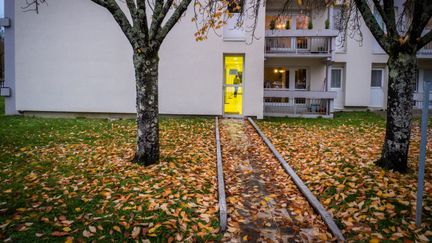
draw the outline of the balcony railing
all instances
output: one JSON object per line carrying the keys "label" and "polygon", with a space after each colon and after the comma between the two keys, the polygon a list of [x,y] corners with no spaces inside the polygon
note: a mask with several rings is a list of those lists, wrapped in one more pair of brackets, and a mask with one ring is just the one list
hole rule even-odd
{"label": "balcony railing", "polygon": [[322,54],[330,54],[331,46],[330,48],[331,43],[331,39],[327,37],[266,37],[266,53],[299,53]]}
{"label": "balcony railing", "polygon": [[[414,98],[414,109],[419,110],[421,110],[423,107],[423,103],[424,93],[414,93],[413,100]],[[430,93],[429,102],[429,110],[432,110],[432,93]]]}
{"label": "balcony railing", "polygon": [[264,116],[279,116],[302,117],[332,117],[333,106],[333,102],[336,97],[336,92],[303,91],[293,91],[282,89],[264,89]]}
{"label": "balcony railing", "polygon": [[332,51],[332,46],[335,36],[337,36],[337,31],[331,30],[266,30],[265,48],[265,52],[270,55],[275,54],[293,54],[316,55],[324,55],[329,56]]}
{"label": "balcony railing", "polygon": [[417,52],[419,53],[417,54],[424,55],[431,55],[432,53],[432,42],[429,43]]}

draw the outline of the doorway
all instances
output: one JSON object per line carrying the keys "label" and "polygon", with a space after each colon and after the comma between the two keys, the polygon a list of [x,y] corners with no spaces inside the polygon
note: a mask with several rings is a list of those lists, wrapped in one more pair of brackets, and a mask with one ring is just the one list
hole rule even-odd
{"label": "doorway", "polygon": [[336,98],[334,101],[334,108],[337,109],[343,109],[344,107],[344,91],[343,87],[344,87],[343,73],[343,69],[341,68],[333,68],[331,71],[331,84],[330,91],[335,91],[337,94]]}
{"label": "doorway", "polygon": [[224,94],[224,115],[231,115],[238,116],[242,115],[243,87],[244,55],[224,55],[224,82],[223,86]]}
{"label": "doorway", "polygon": [[384,69],[380,68],[373,68],[371,74],[371,82],[370,103],[370,107],[379,108],[383,108],[384,104],[384,92],[383,88],[384,76]]}

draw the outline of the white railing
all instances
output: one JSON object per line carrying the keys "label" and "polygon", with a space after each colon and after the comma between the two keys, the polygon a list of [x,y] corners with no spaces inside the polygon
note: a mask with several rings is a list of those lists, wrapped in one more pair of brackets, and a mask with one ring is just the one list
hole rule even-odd
{"label": "white railing", "polygon": [[297,53],[320,54],[331,54],[331,38],[327,37],[266,37],[265,42],[265,49],[266,53]]}
{"label": "white railing", "polygon": [[429,43],[421,49],[419,50],[418,54],[425,55],[427,55],[432,54],[432,42]]}
{"label": "white railing", "polygon": [[312,117],[316,117],[320,116],[325,117],[332,117],[334,98],[335,100],[337,92],[306,91],[293,91],[281,89],[264,89],[264,115],[269,116],[289,116]]}
{"label": "white railing", "polygon": [[[422,92],[420,93],[414,93],[413,99],[414,101],[414,109],[419,109],[420,111],[423,107],[423,103],[424,93]],[[432,94],[431,92],[429,99],[430,99],[430,103],[429,108],[431,111],[432,107]]]}
{"label": "white railing", "polygon": [[277,53],[286,54],[292,53],[295,54],[307,54],[314,55],[321,54],[330,55],[332,51],[332,46],[334,43],[335,37],[337,36],[338,32],[334,30],[329,30],[268,30],[265,32],[266,36],[265,41],[265,52],[268,54],[279,54]]}

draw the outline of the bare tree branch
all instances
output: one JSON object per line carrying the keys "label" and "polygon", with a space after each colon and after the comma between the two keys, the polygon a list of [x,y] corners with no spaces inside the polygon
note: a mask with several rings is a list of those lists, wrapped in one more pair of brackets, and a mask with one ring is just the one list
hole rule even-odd
{"label": "bare tree branch", "polygon": [[[393,0],[388,0],[384,1],[384,9],[383,7],[380,0],[373,0],[374,5],[375,7],[378,11],[386,27],[388,34],[394,38],[398,38],[398,34],[396,29],[394,11],[394,5]],[[390,8],[393,11],[389,11]],[[388,11],[389,12],[391,13],[389,15]]]}
{"label": "bare tree branch", "polygon": [[430,31],[419,39],[417,43],[417,51],[419,51],[421,49],[426,45],[431,42],[432,42],[432,30],[430,30]]}
{"label": "bare tree branch", "polygon": [[161,16],[162,9],[164,5],[164,0],[155,0],[155,4],[152,16],[151,27],[150,25],[150,30],[149,35],[150,33],[150,39],[153,39],[156,35],[159,29],[160,29],[160,25],[159,21],[160,17],[164,18],[166,16]]}
{"label": "bare tree branch", "polygon": [[124,33],[127,38],[134,48],[138,48],[133,29],[130,23],[125,14],[118,5],[115,0],[90,0],[93,2],[107,9],[112,15]]}
{"label": "bare tree branch", "polygon": [[365,0],[354,0],[356,6],[359,10],[364,20],[364,21],[375,38],[382,48],[388,53],[390,49],[390,45],[387,39],[386,35],[377,22],[369,6]]}
{"label": "bare tree branch", "polygon": [[148,43],[149,39],[149,33],[147,16],[146,9],[146,1],[144,0],[137,0],[137,13],[138,19],[142,20],[140,21],[139,22],[141,32],[142,30],[143,38],[145,43]]}
{"label": "bare tree branch", "polygon": [[[162,23],[172,6],[174,1],[175,0],[167,0],[163,6],[159,11],[159,13],[155,12],[153,14],[153,19],[151,24],[150,39],[152,39],[156,36],[158,31],[160,30],[161,26]],[[163,0],[160,1],[163,3]]]}
{"label": "bare tree branch", "polygon": [[410,25],[407,33],[409,36],[408,40],[411,44],[415,45],[418,43],[418,39],[421,37],[424,30],[426,26],[432,15],[432,0],[417,0],[414,4],[414,9],[413,9],[411,25]]}
{"label": "bare tree branch", "polygon": [[184,14],[192,0],[182,0],[180,4],[177,7],[174,12],[165,24],[157,35],[156,40],[161,43],[169,32],[174,26],[182,16]]}
{"label": "bare tree branch", "polygon": [[47,4],[46,0],[25,0],[25,6],[21,7],[24,11],[24,12],[28,12],[33,11],[39,14],[39,8],[41,4]]}
{"label": "bare tree branch", "polygon": [[394,0],[385,0],[384,3],[384,11],[387,19],[386,26],[388,31],[391,36],[398,38],[399,36],[398,31],[397,33],[396,22],[395,9]]}

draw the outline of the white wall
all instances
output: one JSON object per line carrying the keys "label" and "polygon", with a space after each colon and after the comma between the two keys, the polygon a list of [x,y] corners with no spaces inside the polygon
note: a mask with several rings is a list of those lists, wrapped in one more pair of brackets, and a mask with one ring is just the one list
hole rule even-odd
{"label": "white wall", "polygon": [[[17,110],[30,111],[86,112],[129,113],[135,112],[135,85],[132,61],[132,49],[120,29],[106,10],[86,0],[61,0],[51,1],[48,6],[43,6],[39,15],[32,13],[26,13],[21,10],[24,0],[16,0],[16,93]],[[160,95],[160,112],[172,114],[192,114],[221,115],[223,111],[223,53],[245,53],[244,93],[244,115],[262,116],[264,38],[254,41],[249,46],[244,42],[225,42],[219,37],[212,33],[207,41],[197,43],[194,38],[195,26],[191,21],[192,15],[191,7],[186,16],[176,25],[163,44],[160,53],[159,85]],[[261,11],[259,25],[256,32],[258,36],[264,36],[264,11]]]}
{"label": "white wall", "polygon": [[[359,41],[357,36],[353,38],[346,37],[346,52],[340,52],[335,54],[335,62],[340,63],[346,63],[345,68],[346,81],[345,92],[345,106],[368,107],[370,102],[370,87],[372,66],[375,65],[386,64],[388,57],[384,54],[378,54],[374,53],[375,40],[373,36],[366,26],[364,22],[361,22],[361,29],[363,36],[363,40]],[[386,87],[386,80],[384,83],[384,87]]]}

